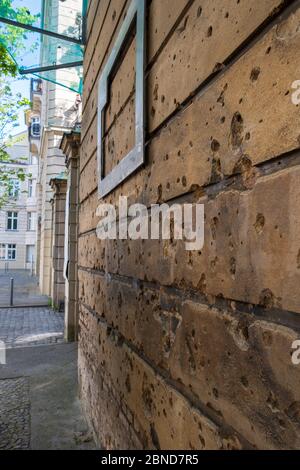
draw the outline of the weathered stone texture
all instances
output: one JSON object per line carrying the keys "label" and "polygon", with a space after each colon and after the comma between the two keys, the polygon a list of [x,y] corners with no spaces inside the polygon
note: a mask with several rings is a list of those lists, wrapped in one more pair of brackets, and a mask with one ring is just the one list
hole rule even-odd
{"label": "weathered stone texture", "polygon": [[[114,0],[90,7],[85,65],[86,70],[80,168],[80,205],[78,250],[80,317],[80,348],[79,361],[81,392],[86,413],[101,445],[109,449],[155,448],[168,449],[235,449],[246,448],[275,449],[300,448],[299,416],[300,400],[298,388],[300,369],[291,363],[291,345],[298,336],[300,261],[300,204],[299,108],[291,102],[291,88],[299,62],[299,8],[287,10],[287,2],[272,0],[261,2],[154,0],[148,3],[147,29],[148,51],[146,75],[147,103],[146,165],[105,198],[104,202],[118,203],[119,196],[126,195],[131,203],[200,203],[205,205],[205,243],[201,250],[189,252],[182,241],[128,240],[99,241],[96,236],[98,196],[97,191],[97,103],[98,81],[126,13],[130,1]],[[134,145],[135,57],[136,39],[132,36],[109,86],[109,103],[105,115],[105,174],[109,173]],[[276,21],[268,26],[275,14]]]}

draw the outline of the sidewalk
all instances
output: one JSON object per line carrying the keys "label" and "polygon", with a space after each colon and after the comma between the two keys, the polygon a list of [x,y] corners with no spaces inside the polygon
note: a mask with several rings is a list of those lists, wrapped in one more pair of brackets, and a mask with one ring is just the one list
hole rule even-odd
{"label": "sidewalk", "polygon": [[58,313],[47,307],[27,307],[23,308],[0,308],[0,340],[4,342],[7,348],[25,346],[29,346],[62,342],[64,329],[64,314]]}
{"label": "sidewalk", "polygon": [[10,349],[7,352],[7,365],[0,367],[0,450],[26,449],[41,450],[90,450],[96,448],[83,417],[78,396],[77,371],[77,343]]}
{"label": "sidewalk", "polygon": [[40,294],[37,278],[35,276],[31,276],[29,271],[21,270],[11,270],[7,272],[0,270],[0,307],[6,307],[10,305],[10,279],[14,278],[14,306],[48,306],[48,297]]}

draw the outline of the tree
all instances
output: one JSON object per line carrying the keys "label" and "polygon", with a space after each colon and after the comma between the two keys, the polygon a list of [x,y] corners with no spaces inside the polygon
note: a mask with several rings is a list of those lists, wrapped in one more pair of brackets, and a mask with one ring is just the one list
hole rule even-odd
{"label": "tree", "polygon": [[20,159],[16,161],[11,158],[8,152],[9,148],[17,142],[17,139],[11,136],[10,133],[18,124],[18,116],[21,109],[27,107],[31,103],[26,98],[22,98],[21,93],[13,94],[9,85],[6,84],[3,79],[0,78],[0,184],[1,188],[0,197],[0,209],[8,200],[13,187],[14,180],[25,181],[26,175],[21,165],[24,163],[24,159]]}
{"label": "tree", "polygon": [[[25,181],[26,175],[22,167],[17,165],[11,158],[7,150],[17,141],[9,133],[17,126],[19,111],[30,105],[30,102],[22,97],[19,93],[14,94],[4,77],[16,77],[18,71],[17,66],[11,55],[13,53],[20,53],[25,49],[24,41],[27,37],[26,30],[8,25],[0,27],[0,189],[0,209],[8,200],[13,187],[13,182],[16,178],[19,181]],[[25,7],[13,8],[11,0],[1,0],[0,11],[0,16],[24,23],[33,24],[38,17],[30,14],[29,10]]]}

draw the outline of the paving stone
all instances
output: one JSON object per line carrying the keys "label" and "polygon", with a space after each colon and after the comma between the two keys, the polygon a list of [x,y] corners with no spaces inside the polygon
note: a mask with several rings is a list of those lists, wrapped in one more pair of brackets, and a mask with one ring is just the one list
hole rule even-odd
{"label": "paving stone", "polygon": [[0,309],[0,341],[5,342],[7,348],[30,346],[34,345],[55,343],[63,341],[64,321],[64,314],[56,312],[47,307],[27,307],[23,308],[8,308]]}
{"label": "paving stone", "polygon": [[29,387],[28,378],[20,378],[14,379],[0,380],[0,449],[11,450],[24,450],[29,448],[30,442],[30,410]]}

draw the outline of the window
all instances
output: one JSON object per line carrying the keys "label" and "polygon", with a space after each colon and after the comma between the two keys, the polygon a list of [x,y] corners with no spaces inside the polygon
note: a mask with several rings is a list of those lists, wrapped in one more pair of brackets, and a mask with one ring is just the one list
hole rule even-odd
{"label": "window", "polygon": [[28,182],[28,197],[34,197],[35,195],[35,180],[31,179],[29,179]]}
{"label": "window", "polygon": [[35,231],[36,229],[36,213],[34,212],[28,212],[27,217],[27,230],[30,231]]}
{"label": "window", "polygon": [[15,179],[14,179],[10,181],[9,193],[9,197],[17,199],[19,195],[20,188],[20,184],[19,180]]}
{"label": "window", "polygon": [[26,263],[34,263],[35,253],[35,246],[33,245],[27,245],[26,248]]}
{"label": "window", "polygon": [[0,244],[0,258],[1,260],[5,260],[6,258],[6,245],[4,244]]}
{"label": "window", "polygon": [[16,245],[14,244],[8,244],[7,247],[8,247],[7,250],[7,259],[10,260],[16,260]]}
{"label": "window", "polygon": [[39,138],[40,136],[40,120],[39,116],[36,116],[31,118],[31,136],[35,138]]}
{"label": "window", "polygon": [[18,228],[18,213],[16,212],[7,212],[7,230],[17,230]]}
{"label": "window", "polygon": [[[100,77],[98,90],[98,143],[97,147],[98,187],[99,198],[102,198],[111,192],[135,171],[143,165],[145,161],[145,88],[146,39],[145,30],[146,8],[146,0],[132,0],[127,11],[127,13],[117,37],[113,48]],[[104,117],[105,111],[108,105],[108,91],[115,67],[128,41],[129,33],[133,30],[134,20],[136,24],[136,56],[135,97],[135,144],[133,149],[113,168],[111,172],[105,175],[104,134],[105,128],[104,124],[105,120]]]}
{"label": "window", "polygon": [[0,244],[0,259],[3,260],[8,260],[12,261],[16,260],[16,244]]}

